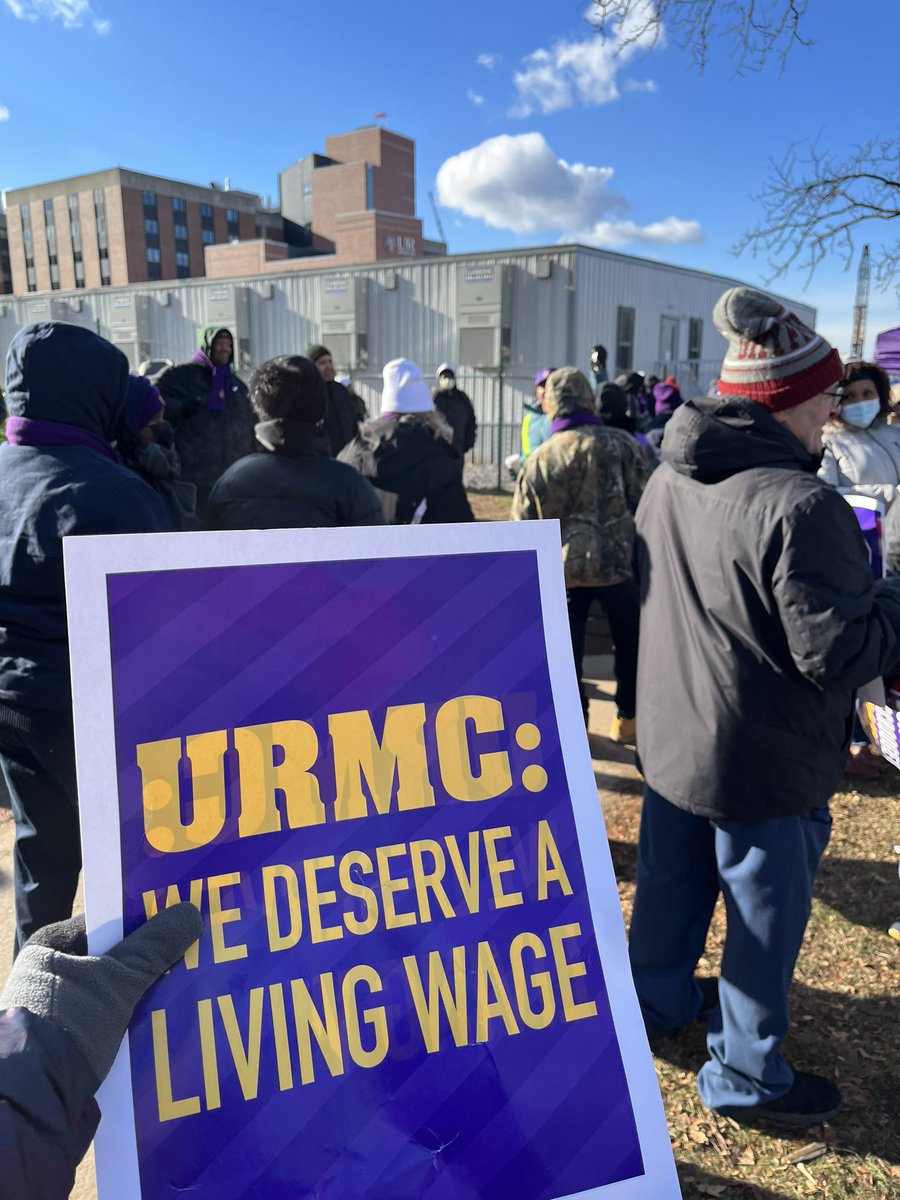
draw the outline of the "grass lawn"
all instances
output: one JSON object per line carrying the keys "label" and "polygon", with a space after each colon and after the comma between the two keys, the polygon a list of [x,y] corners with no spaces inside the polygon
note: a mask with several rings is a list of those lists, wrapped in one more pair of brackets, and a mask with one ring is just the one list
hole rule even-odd
{"label": "grass lawn", "polygon": [[[792,1028],[785,1046],[786,1057],[798,1067],[835,1077],[844,1095],[844,1107],[833,1123],[785,1136],[742,1127],[703,1108],[693,1078],[706,1057],[703,1025],[658,1043],[655,1060],[685,1200],[716,1196],[731,1200],[786,1200],[819,1196],[834,1200],[900,1198],[900,999],[897,992],[900,945],[887,937],[886,928],[900,917],[900,885],[892,846],[900,840],[900,775],[892,769],[879,781],[833,797],[833,835],[817,881],[813,911],[794,979]],[[641,781],[627,754],[592,734],[591,744],[623,910],[627,922],[633,897]],[[714,975],[718,969],[725,916],[720,902],[699,974]]]}
{"label": "grass lawn", "polygon": [[486,521],[501,521],[508,520],[512,497],[512,493],[500,491],[468,491],[468,499],[476,519]]}

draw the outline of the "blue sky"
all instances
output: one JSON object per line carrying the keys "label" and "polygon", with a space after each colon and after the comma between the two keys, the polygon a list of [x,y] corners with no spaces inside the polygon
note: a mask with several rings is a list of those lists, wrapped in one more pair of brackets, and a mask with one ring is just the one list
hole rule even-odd
{"label": "blue sky", "polygon": [[[762,283],[766,264],[729,251],[755,219],[768,160],[807,138],[839,151],[873,133],[897,133],[896,59],[900,30],[897,0],[861,0],[853,11],[835,3],[815,2],[804,28],[814,47],[794,50],[782,75],[774,64],[763,72],[736,78],[726,42],[714,43],[711,66],[700,76],[670,36],[654,49],[615,57],[600,43],[581,2],[456,0],[453,5],[322,0],[153,0],[0,0],[0,190],[117,165],[201,183],[230,177],[233,186],[276,197],[278,171],[336,134],[388,113],[385,125],[417,140],[418,210],[431,237],[437,233],[427,193],[435,190],[451,251],[487,250],[576,239]],[[805,274],[797,272],[771,286],[819,307],[819,326],[843,352],[848,348],[856,272],[829,261],[804,291]],[[897,292],[872,289],[868,344],[878,330],[900,324]]]}

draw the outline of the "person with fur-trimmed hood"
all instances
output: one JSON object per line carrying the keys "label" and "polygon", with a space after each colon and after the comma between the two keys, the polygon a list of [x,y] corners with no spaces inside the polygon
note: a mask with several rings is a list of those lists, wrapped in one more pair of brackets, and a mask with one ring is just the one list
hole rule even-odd
{"label": "person with fur-trimmed hood", "polygon": [[550,518],[560,519],[564,570],[572,645],[584,712],[587,719],[587,699],[581,680],[588,613],[595,598],[606,610],[614,645],[617,711],[609,734],[613,741],[631,742],[635,734],[636,682],[640,599],[633,571],[634,515],[650,471],[641,447],[629,433],[606,426],[594,410],[594,397],[586,377],[573,366],[554,371],[546,381],[544,408],[551,421],[551,436],[525,462],[517,480],[511,515],[514,520]]}
{"label": "person with fur-trimmed hood", "polygon": [[254,448],[253,431],[254,421],[246,386],[234,370],[234,340],[230,329],[212,326],[203,331],[200,347],[190,362],[171,367],[158,378],[157,386],[166,404],[167,415],[175,431],[175,447],[180,458],[182,478],[197,486],[197,507],[201,514],[212,486],[227,467]]}
{"label": "person with fur-trimmed hood", "polygon": [[372,483],[380,500],[386,521],[391,524],[468,522],[475,520],[463,487],[458,458],[452,446],[452,430],[442,415],[436,411],[419,367],[408,359],[395,359],[385,365],[382,373],[384,382],[380,417],[365,423],[356,437],[340,454],[340,460],[353,466]]}
{"label": "person with fur-trimmed hood", "polygon": [[477,422],[475,412],[468,395],[457,387],[455,369],[447,362],[440,365],[436,373],[437,387],[432,394],[435,409],[443,415],[453,431],[453,446],[460,460],[460,470],[466,453],[474,447],[477,433]]}
{"label": "person with fur-trimmed hood", "polygon": [[207,502],[206,527],[210,529],[313,528],[383,524],[379,502],[371,485],[355,469],[332,458],[323,424],[329,396],[324,378],[311,361],[298,355],[272,359],[258,369],[251,380],[250,399],[259,419],[255,432],[261,450],[234,463],[216,483]]}

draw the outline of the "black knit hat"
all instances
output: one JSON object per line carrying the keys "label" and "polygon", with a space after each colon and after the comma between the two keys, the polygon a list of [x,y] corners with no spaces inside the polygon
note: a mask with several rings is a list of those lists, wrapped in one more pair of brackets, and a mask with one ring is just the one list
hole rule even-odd
{"label": "black knit hat", "polygon": [[598,394],[598,411],[601,416],[608,419],[618,419],[628,415],[628,396],[621,386],[615,383],[607,382],[600,386]]}
{"label": "black knit hat", "polygon": [[305,357],[315,364],[320,358],[327,356],[331,356],[330,350],[322,344],[312,344],[307,348]]}

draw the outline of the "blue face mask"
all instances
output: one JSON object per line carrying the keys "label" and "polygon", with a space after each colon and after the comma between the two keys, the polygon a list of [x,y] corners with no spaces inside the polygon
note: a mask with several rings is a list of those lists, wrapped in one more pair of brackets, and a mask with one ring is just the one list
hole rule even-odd
{"label": "blue face mask", "polygon": [[843,422],[855,428],[864,429],[869,427],[878,415],[880,410],[880,400],[874,399],[872,400],[864,400],[849,404],[845,404],[841,411],[841,418]]}

